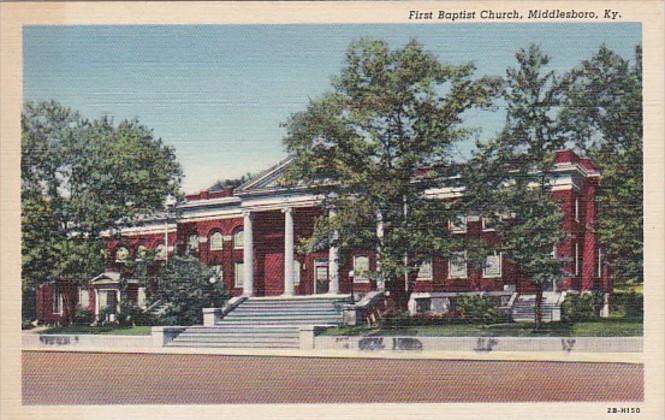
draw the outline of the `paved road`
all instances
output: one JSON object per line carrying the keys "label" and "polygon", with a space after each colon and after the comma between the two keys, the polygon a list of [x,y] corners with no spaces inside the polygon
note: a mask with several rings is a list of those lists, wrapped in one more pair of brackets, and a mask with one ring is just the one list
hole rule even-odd
{"label": "paved road", "polygon": [[203,355],[127,354],[40,352],[23,352],[23,400],[25,404],[160,404],[270,403],[409,402],[498,402],[521,401],[637,401],[643,399],[643,366],[634,364],[534,362],[350,359],[334,359]]}

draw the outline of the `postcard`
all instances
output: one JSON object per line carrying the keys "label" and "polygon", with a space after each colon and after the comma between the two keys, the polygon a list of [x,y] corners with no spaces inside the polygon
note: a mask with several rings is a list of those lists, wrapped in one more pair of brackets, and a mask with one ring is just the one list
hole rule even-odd
{"label": "postcard", "polygon": [[266,2],[2,2],[2,319],[2,418],[11,418],[369,418],[662,418],[664,224],[663,3],[659,1],[409,2]]}

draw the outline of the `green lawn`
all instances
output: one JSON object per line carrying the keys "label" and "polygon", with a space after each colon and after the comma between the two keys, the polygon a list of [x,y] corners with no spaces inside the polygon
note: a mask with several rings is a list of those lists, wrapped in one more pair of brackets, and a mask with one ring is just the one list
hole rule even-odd
{"label": "green lawn", "polygon": [[591,322],[581,322],[571,325],[559,322],[544,324],[542,331],[537,333],[533,333],[533,323],[513,323],[489,325],[469,324],[457,324],[403,327],[378,327],[374,328],[364,327],[351,327],[331,328],[324,331],[322,335],[338,336],[345,335],[384,336],[422,336],[445,337],[480,336],[491,336],[495,337],[502,336],[522,337],[559,336],[643,336],[643,325],[641,320],[621,319],[610,319]]}
{"label": "green lawn", "polygon": [[53,327],[43,331],[39,334],[93,334],[116,335],[151,335],[151,326],[97,326],[73,325],[72,326],[62,327]]}

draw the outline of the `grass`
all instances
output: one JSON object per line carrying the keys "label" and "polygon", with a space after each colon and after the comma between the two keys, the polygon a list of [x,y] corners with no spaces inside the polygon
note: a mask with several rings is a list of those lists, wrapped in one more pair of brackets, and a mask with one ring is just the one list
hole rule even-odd
{"label": "grass", "polygon": [[97,326],[75,325],[65,327],[53,327],[43,331],[39,334],[85,334],[100,335],[98,334],[107,335],[151,335],[151,326]]}
{"label": "grass", "polygon": [[324,331],[321,335],[336,336],[346,335],[357,336],[419,336],[442,337],[486,336],[499,337],[546,337],[551,336],[555,337],[568,336],[585,337],[643,336],[643,325],[641,319],[618,319],[610,318],[603,320],[571,324],[556,322],[544,324],[540,332],[533,332],[534,324],[526,322],[486,325],[478,324],[458,324],[391,327],[349,327],[331,328]]}

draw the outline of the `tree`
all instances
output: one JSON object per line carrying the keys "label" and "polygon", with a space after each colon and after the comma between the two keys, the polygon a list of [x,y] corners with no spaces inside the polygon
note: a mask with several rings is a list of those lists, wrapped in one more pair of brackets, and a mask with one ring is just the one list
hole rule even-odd
{"label": "tree", "polygon": [[550,180],[554,166],[555,151],[564,147],[565,143],[556,111],[566,86],[564,81],[546,68],[550,59],[535,45],[519,50],[516,55],[518,66],[507,70],[503,95],[507,110],[505,126],[499,135],[485,144],[478,144],[478,151],[462,173],[466,189],[463,201],[469,210],[479,212],[496,226],[498,251],[537,287],[535,319],[536,329],[541,328],[542,312],[542,299],[544,284],[556,281],[563,276],[564,261],[553,256],[553,248],[565,238],[561,226],[563,218],[560,206],[551,196]]}
{"label": "tree", "polygon": [[236,188],[256,176],[250,172],[247,173],[238,178],[222,179],[215,182],[208,190],[211,191],[216,191],[223,190],[227,188]]}
{"label": "tree", "polygon": [[[391,50],[385,41],[362,39],[349,46],[342,72],[333,82],[333,90],[312,101],[304,111],[292,115],[286,123],[287,133],[284,142],[293,159],[286,176],[287,182],[296,183],[306,182],[324,196],[323,208],[335,210],[336,216],[320,218],[316,223],[314,235],[306,241],[305,248],[310,251],[337,244],[342,254],[353,248],[379,249],[379,268],[372,274],[380,284],[384,280],[392,284],[394,291],[407,274],[413,280],[421,263],[435,254],[448,255],[458,246],[458,240],[449,234],[446,221],[458,216],[455,205],[426,197],[422,191],[440,184],[440,178],[452,173],[452,145],[468,137],[472,130],[461,127],[463,112],[473,108],[489,107],[498,84],[493,78],[473,79],[474,65],[445,65],[413,39],[397,50]],[[382,229],[376,229],[380,219]],[[412,285],[410,280],[406,286],[409,290]]]}
{"label": "tree", "polygon": [[[135,120],[123,121],[116,125],[109,116],[90,121],[82,118],[78,113],[56,102],[26,103],[22,115],[22,190],[23,280],[24,290],[53,279],[68,289],[87,280],[104,268],[102,233],[117,234],[119,228],[132,223],[139,217],[165,210],[166,203],[178,196],[182,173],[173,149],[154,136],[152,131]],[[70,294],[64,293],[64,320],[71,318],[73,305]]]}
{"label": "tree", "polygon": [[149,299],[153,303],[159,300],[164,306],[164,310],[160,315],[160,322],[165,325],[193,325],[202,323],[202,309],[209,307],[222,307],[228,296],[221,280],[217,278],[216,273],[210,268],[202,264],[197,258],[189,256],[173,256],[157,275],[159,283],[159,288],[156,294]]}
{"label": "tree", "polygon": [[620,284],[641,284],[643,280],[643,175],[642,75],[641,48],[636,46],[634,62],[623,58],[605,46],[601,47],[589,60],[585,60],[568,74],[569,83],[562,109],[562,118],[567,138],[594,160],[601,173],[602,181],[597,192],[598,216],[596,231],[604,248],[604,255],[611,264],[615,281]]}

